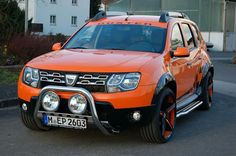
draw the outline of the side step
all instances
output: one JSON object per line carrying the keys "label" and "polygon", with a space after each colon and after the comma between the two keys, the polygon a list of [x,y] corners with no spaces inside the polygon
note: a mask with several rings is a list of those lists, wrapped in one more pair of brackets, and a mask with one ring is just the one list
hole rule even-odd
{"label": "side step", "polygon": [[185,115],[189,113],[198,107],[204,102],[201,101],[197,101],[193,102],[185,107],[177,111],[176,117],[178,118],[179,117]]}

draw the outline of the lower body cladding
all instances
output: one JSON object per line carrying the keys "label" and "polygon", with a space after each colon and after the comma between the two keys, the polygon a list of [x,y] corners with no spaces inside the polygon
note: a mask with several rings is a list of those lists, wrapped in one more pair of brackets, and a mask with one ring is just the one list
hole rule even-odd
{"label": "lower body cladding", "polygon": [[[35,121],[35,122],[40,129],[46,129],[51,126],[58,127],[70,128],[81,129],[87,129],[89,124],[93,124],[97,126],[104,134],[108,135],[118,133],[121,129],[126,127],[130,125],[137,125],[141,126],[151,120],[155,109],[153,109],[154,106],[145,107],[141,108],[121,109],[114,109],[110,103],[106,102],[95,102],[92,95],[86,90],[82,88],[67,87],[51,86],[47,86],[41,90],[39,97],[33,97],[30,103],[20,100],[20,104],[23,111],[31,114]],[[42,99],[45,93],[52,91],[69,92],[73,92],[76,94],[80,94],[85,97],[88,104],[85,111],[79,113],[72,113],[68,107],[68,103],[71,99],[70,100],[64,99],[60,99],[59,105],[56,111],[46,111],[42,106]]]}

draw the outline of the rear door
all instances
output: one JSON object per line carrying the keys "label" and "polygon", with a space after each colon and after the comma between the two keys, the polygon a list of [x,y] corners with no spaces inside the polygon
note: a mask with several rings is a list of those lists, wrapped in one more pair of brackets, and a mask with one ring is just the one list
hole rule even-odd
{"label": "rear door", "polygon": [[197,77],[200,70],[199,67],[198,67],[201,62],[200,57],[200,50],[201,50],[198,46],[196,41],[195,36],[191,28],[191,25],[187,23],[182,23],[181,25],[183,32],[185,40],[186,45],[187,44],[190,54],[190,56],[187,64],[188,66],[188,87],[189,92],[193,92],[194,90],[197,86]]}
{"label": "rear door", "polygon": [[197,52],[194,56],[194,54],[191,54],[192,59],[194,59],[194,67],[197,73],[197,82],[195,82],[199,84],[201,80],[203,75],[202,70],[203,54],[202,52],[206,50],[205,47],[205,43],[204,43],[201,35],[199,30],[197,26],[195,25],[190,24],[190,26],[194,35],[197,48]]}
{"label": "rear door", "polygon": [[190,91],[194,91],[196,88],[198,84],[197,85],[199,74],[200,70],[201,72],[200,66],[201,68],[201,48],[200,43],[199,43],[197,38],[196,37],[196,29],[194,29],[193,25],[188,23],[182,23],[181,25],[184,33],[186,42],[187,42],[188,48],[190,52],[190,55],[188,65],[190,71],[189,74],[188,83],[190,84],[189,89]]}

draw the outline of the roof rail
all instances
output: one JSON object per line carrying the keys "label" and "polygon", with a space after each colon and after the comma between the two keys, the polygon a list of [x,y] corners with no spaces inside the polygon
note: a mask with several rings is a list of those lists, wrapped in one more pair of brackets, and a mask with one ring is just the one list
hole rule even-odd
{"label": "roof rail", "polygon": [[107,15],[105,11],[101,11],[97,13],[91,20],[92,21],[96,21],[107,17]]}
{"label": "roof rail", "polygon": [[185,13],[177,12],[163,12],[160,17],[159,21],[162,22],[169,22],[167,21],[171,18],[176,18],[189,19],[189,18]]}
{"label": "roof rail", "polygon": [[116,16],[131,15],[133,15],[133,13],[127,12],[115,12],[111,11],[105,12],[106,11],[101,11],[95,15],[91,20],[92,21],[96,21],[107,17]]}

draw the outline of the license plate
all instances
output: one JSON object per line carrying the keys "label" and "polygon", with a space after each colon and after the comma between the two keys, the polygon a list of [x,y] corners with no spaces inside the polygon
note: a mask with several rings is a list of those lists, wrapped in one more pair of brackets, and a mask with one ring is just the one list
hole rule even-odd
{"label": "license plate", "polygon": [[67,128],[84,129],[88,128],[87,127],[87,123],[86,119],[82,119],[66,117],[56,116],[44,115],[43,118],[43,123],[48,126],[64,127]]}

